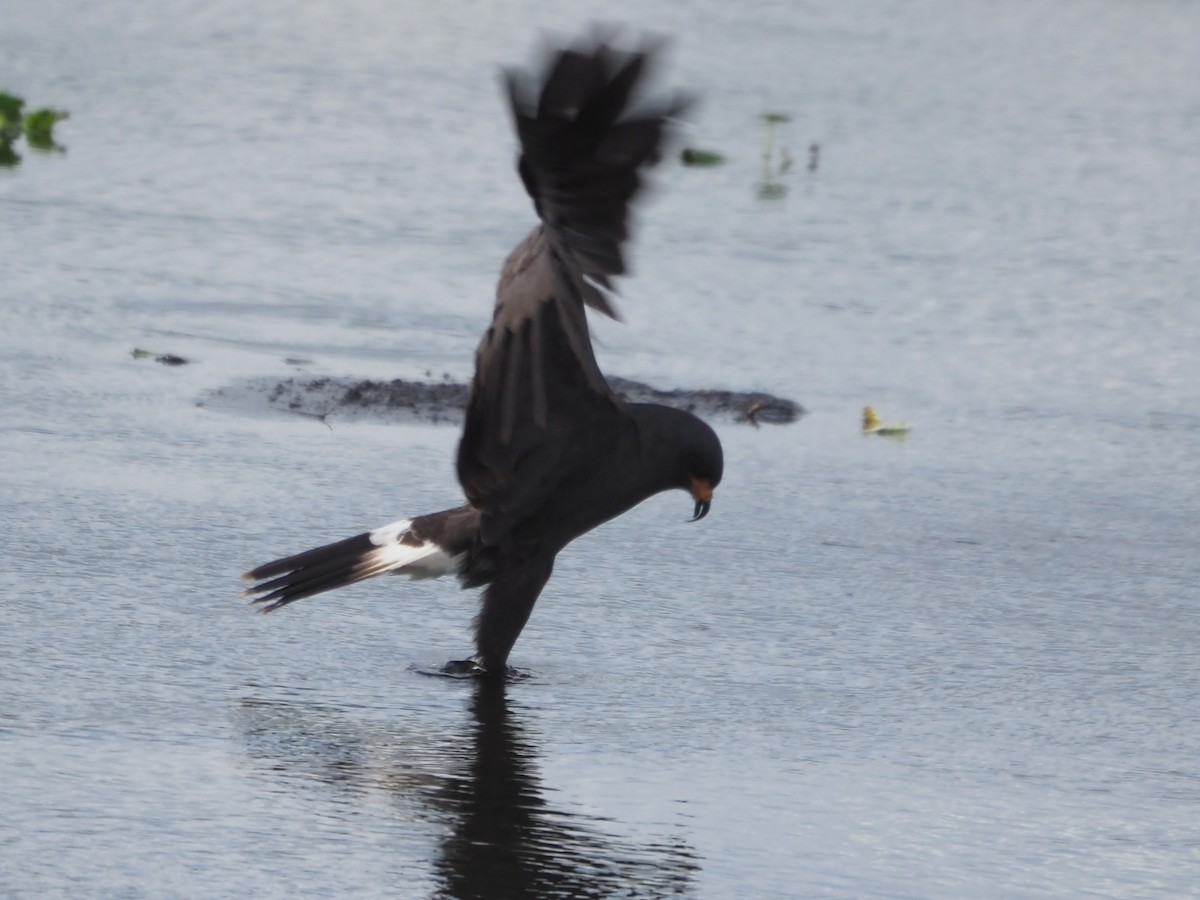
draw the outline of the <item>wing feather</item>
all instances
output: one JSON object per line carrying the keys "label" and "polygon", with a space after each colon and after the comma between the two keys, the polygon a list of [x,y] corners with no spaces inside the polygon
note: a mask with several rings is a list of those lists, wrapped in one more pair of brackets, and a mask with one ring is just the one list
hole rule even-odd
{"label": "wing feather", "polygon": [[609,387],[595,360],[584,306],[617,318],[609,299],[612,277],[626,272],[623,246],[629,236],[629,206],[642,184],[640,170],[656,162],[668,120],[685,109],[685,100],[675,97],[650,103],[638,99],[638,92],[651,65],[655,45],[621,53],[598,39],[550,55],[536,84],[520,74],[507,72],[507,88],[521,150],[517,168],[541,222],[508,258],[500,275],[493,321],[476,351],[476,370],[457,462],[459,479],[470,502],[483,513],[482,535],[488,543],[501,543],[515,525],[538,510],[559,485],[600,456],[606,442],[619,440],[622,430],[633,427],[622,404]]}

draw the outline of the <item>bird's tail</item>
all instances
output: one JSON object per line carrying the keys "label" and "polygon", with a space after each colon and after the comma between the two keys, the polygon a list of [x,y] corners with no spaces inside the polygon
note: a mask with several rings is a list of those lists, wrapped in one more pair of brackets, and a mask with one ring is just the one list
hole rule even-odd
{"label": "bird's tail", "polygon": [[362,534],[261,565],[242,574],[243,580],[258,582],[241,593],[263,612],[270,612],[297,600],[387,573],[406,574],[413,578],[425,578],[458,573],[461,557],[449,553],[440,541],[420,536],[413,520],[403,519]]}

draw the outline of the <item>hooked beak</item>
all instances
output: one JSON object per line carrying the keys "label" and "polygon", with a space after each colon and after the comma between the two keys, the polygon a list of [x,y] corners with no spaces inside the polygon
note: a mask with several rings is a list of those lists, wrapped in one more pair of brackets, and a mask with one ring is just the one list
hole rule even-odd
{"label": "hooked beak", "polygon": [[695,501],[694,516],[690,521],[694,522],[704,518],[710,510],[713,492],[712,484],[706,479],[692,476],[690,491]]}

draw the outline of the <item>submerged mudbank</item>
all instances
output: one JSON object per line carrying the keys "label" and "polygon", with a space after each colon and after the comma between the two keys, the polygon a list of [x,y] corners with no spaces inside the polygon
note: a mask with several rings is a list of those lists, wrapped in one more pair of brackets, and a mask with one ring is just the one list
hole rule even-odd
{"label": "submerged mudbank", "polygon": [[[347,419],[372,418],[372,420],[461,424],[468,394],[468,385],[451,381],[421,382],[404,380],[376,381],[341,377],[291,378],[279,379],[253,379],[216,390],[201,401],[203,406],[231,408],[252,413],[267,408],[313,417],[325,422],[331,416]],[[660,390],[640,382],[615,377],[607,380],[625,401],[659,403],[695,413],[701,417],[753,424],[789,424],[798,420],[806,411],[795,401],[760,392],[744,392],[708,389],[686,389]]]}

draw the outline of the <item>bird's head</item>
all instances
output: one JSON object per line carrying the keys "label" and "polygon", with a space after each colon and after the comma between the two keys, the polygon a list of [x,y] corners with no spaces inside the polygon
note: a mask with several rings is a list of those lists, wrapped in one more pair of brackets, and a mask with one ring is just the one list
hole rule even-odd
{"label": "bird's head", "polygon": [[690,412],[658,404],[630,404],[629,411],[639,427],[644,457],[643,468],[648,478],[647,487],[650,493],[674,489],[687,490],[695,503],[692,522],[704,518],[710,510],[714,489],[721,483],[723,472],[723,451],[719,438],[710,426]]}

